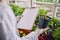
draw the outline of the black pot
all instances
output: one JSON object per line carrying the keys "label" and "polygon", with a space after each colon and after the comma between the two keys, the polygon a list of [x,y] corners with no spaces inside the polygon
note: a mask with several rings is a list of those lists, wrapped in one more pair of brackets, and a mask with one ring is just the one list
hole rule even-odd
{"label": "black pot", "polygon": [[48,27],[51,20],[51,18],[47,16],[45,20],[44,15],[40,15],[38,27],[40,28],[44,28]]}
{"label": "black pot", "polygon": [[44,22],[44,18],[43,15],[40,15],[38,27],[41,28],[42,28]]}

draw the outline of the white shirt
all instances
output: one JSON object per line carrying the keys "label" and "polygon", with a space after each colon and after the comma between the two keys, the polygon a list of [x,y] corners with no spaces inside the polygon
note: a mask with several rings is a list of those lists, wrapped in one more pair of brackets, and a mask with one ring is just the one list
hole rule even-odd
{"label": "white shirt", "polygon": [[17,30],[18,30],[16,24],[16,19],[14,14],[10,7],[11,6],[8,6],[6,2],[2,1],[1,3],[0,1],[0,40],[38,40],[38,37],[36,32],[32,32],[25,37],[20,38]]}

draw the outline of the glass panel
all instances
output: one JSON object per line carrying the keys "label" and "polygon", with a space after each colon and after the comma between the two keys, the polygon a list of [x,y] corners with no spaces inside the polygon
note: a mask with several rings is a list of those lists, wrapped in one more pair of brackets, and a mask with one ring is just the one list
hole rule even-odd
{"label": "glass panel", "polygon": [[53,0],[37,0],[35,1],[46,2],[53,2]]}
{"label": "glass panel", "polygon": [[56,16],[59,20],[60,18],[60,7],[57,7],[57,12]]}
{"label": "glass panel", "polygon": [[8,1],[11,3],[15,3],[15,1]]}

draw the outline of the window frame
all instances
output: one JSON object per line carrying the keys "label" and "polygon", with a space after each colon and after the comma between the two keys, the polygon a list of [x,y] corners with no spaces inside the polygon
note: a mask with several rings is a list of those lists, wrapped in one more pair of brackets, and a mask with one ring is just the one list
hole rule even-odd
{"label": "window frame", "polygon": [[[30,7],[32,7],[36,4],[37,5],[48,5],[53,6],[53,16],[56,17],[57,9],[58,6],[59,8],[60,4],[57,2],[60,0],[53,0],[52,4],[51,2],[41,2],[34,0],[35,1],[31,0],[29,1],[31,1],[30,5],[31,3]],[[15,3],[20,2],[27,2],[29,0],[18,0],[20,1],[15,0]]]}
{"label": "window frame", "polygon": [[56,17],[57,9],[58,6],[59,8],[60,4],[59,5],[58,0],[53,0],[54,2],[53,3],[49,2],[39,2],[35,0],[35,4],[38,5],[43,5],[41,4],[45,5],[49,5],[53,6],[54,10],[53,8],[53,16]]}

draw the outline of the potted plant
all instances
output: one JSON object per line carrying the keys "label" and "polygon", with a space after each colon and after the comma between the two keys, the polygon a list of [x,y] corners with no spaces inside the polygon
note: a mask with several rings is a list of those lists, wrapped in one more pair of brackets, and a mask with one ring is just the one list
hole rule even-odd
{"label": "potted plant", "polygon": [[46,15],[47,13],[47,11],[43,9],[39,9],[38,14],[36,18],[35,23],[37,25],[39,21],[40,15]]}
{"label": "potted plant", "polygon": [[48,12],[46,10],[42,9],[41,9],[39,13],[40,13],[39,22],[38,27],[41,28],[46,28],[49,24],[49,23],[51,20],[52,19],[48,16],[47,15]]}

